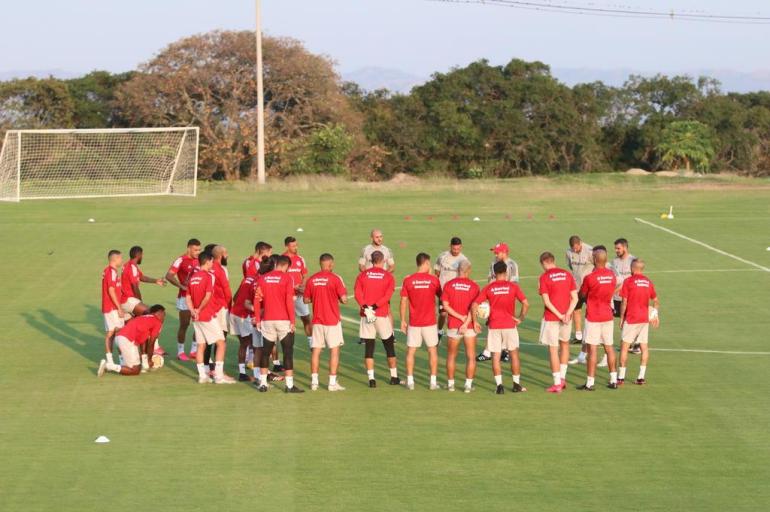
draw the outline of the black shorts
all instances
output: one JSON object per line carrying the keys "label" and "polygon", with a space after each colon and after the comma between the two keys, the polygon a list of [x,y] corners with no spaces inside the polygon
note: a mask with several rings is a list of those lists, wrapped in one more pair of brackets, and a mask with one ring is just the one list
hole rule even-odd
{"label": "black shorts", "polygon": [[620,318],[621,307],[622,301],[620,300],[614,300],[613,298],[613,309],[614,317],[616,318]]}

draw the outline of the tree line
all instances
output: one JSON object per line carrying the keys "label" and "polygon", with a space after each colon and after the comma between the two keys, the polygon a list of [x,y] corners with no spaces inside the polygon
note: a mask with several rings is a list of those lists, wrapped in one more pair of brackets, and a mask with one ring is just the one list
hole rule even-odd
{"label": "tree line", "polygon": [[[485,59],[439,74],[407,94],[393,94],[386,90],[368,91],[340,79],[330,58],[308,52],[297,39],[264,37],[266,137],[267,172],[275,177],[297,174],[334,174],[362,180],[386,179],[395,174],[450,175],[465,179],[623,170],[628,168],[693,170],[703,172],[730,171],[754,175],[770,175],[770,92],[722,93],[718,82],[708,77],[631,76],[621,88],[595,82],[568,87],[552,76],[548,65],[515,59],[504,65],[492,65]],[[216,31],[180,39],[136,70],[118,75],[99,70],[71,80],[26,78],[0,82],[0,133],[13,128],[90,128],[199,125],[201,132],[200,177],[212,179],[234,180],[256,176],[256,122],[257,100],[253,31]]]}

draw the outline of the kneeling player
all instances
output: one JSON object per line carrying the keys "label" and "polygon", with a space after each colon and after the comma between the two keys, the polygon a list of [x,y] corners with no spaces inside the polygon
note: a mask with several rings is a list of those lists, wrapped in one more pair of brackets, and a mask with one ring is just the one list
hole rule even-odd
{"label": "kneeling player", "polygon": [[469,278],[471,269],[470,261],[466,260],[460,261],[457,269],[458,277],[450,280],[443,286],[442,299],[443,309],[448,313],[448,337],[446,366],[447,374],[447,385],[450,392],[455,390],[455,378],[456,360],[459,349],[461,338],[464,342],[466,357],[466,377],[464,387],[465,393],[470,393],[473,389],[473,380],[475,376],[476,364],[475,352],[477,335],[481,328],[472,312],[471,305],[478,296],[480,291],[478,285]]}
{"label": "kneeling player", "polygon": [[[649,326],[658,327],[659,323],[658,312],[659,300],[652,282],[643,273],[646,264],[641,260],[635,259],[631,265],[632,275],[624,281],[620,293],[622,299],[621,308],[621,342],[620,369],[618,377],[618,384],[623,384],[625,378],[627,358],[630,347],[635,343],[639,344],[641,351],[641,359],[638,379],[634,382],[639,385],[645,384],[645,376],[647,364],[649,359],[648,340]],[[651,311],[649,306],[652,300],[653,305]]]}
{"label": "kneeling player", "polygon": [[376,336],[379,335],[385,349],[390,373],[390,385],[397,385],[401,383],[398,377],[394,332],[390,312],[390,300],[395,288],[395,281],[391,273],[384,269],[386,262],[383,252],[376,250],[370,255],[372,267],[361,272],[358,276],[355,283],[355,298],[360,307],[360,321],[359,334],[361,342],[365,345],[365,365],[370,388],[375,388],[376,384],[374,368],[374,355]]}
{"label": "kneeling player", "polygon": [[[519,335],[516,327],[523,321],[529,308],[528,300],[517,284],[509,281],[507,277],[507,265],[503,262],[496,262],[493,267],[496,279],[485,287],[474,301],[473,306],[474,315],[477,316],[478,305],[487,300],[490,306],[490,313],[487,321],[488,331],[487,346],[492,355],[492,363],[493,373],[496,385],[496,394],[504,394],[504,387],[502,383],[501,358],[501,352],[506,349],[510,355],[513,384],[512,392],[523,392],[527,389],[521,385],[520,378]],[[522,304],[519,316],[515,317],[515,304],[517,300]]]}
{"label": "kneeling player", "polygon": [[[109,362],[105,359],[101,360],[97,376],[102,377],[106,370],[128,376],[138,375],[142,369],[142,356],[149,356],[160,334],[165,317],[165,307],[156,304],[149,309],[149,313],[134,318],[118,331],[115,339],[123,360],[123,365],[119,365]],[[152,366],[151,359],[147,365]]]}

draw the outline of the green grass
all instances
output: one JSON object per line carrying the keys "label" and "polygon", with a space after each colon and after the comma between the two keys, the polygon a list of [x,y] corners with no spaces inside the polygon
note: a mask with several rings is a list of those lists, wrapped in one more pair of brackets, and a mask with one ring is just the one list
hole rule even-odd
{"label": "green grass", "polygon": [[[322,180],[272,185],[264,192],[247,185],[201,187],[198,199],[162,198],[36,202],[0,205],[0,242],[4,249],[0,327],[3,369],[0,378],[0,510],[244,510],[467,510],[765,510],[770,502],[770,410],[767,405],[770,274],[634,221],[634,216],[650,220],[764,266],[770,266],[770,182],[719,178],[696,181],[610,176],[489,182],[429,182],[421,186],[347,184]],[[541,305],[536,293],[537,255],[547,249],[562,255],[569,235],[579,233],[590,243],[610,244],[618,235],[629,238],[633,254],[644,257],[661,298],[662,327],[652,334],[652,347],[766,353],[762,355],[672,352],[653,352],[648,372],[649,386],[582,394],[571,389],[584,380],[584,367],[569,370],[570,390],[558,397],[544,393],[550,377],[543,348],[523,345],[523,380],[530,393],[494,396],[489,363],[480,364],[475,394],[428,392],[425,353],[419,354],[416,392],[382,385],[376,391],[366,388],[356,328],[347,323],[340,381],[349,388],[345,393],[259,394],[247,386],[197,386],[192,365],[170,361],[164,370],[136,378],[94,377],[102,345],[98,282],[108,248],[145,247],[144,273],[161,276],[190,236],[227,245],[234,273],[257,239],[279,242],[302,226],[301,250],[314,269],[316,255],[328,249],[337,257],[337,270],[352,287],[358,253],[372,226],[384,229],[386,242],[396,252],[398,281],[413,268],[413,255],[422,249],[435,256],[454,234],[462,237],[478,278],[483,277],[494,241],[507,240],[521,268],[523,288],[534,307],[522,330],[523,342],[536,342]],[[174,290],[144,285],[145,299],[173,308]],[[298,383],[308,388],[308,353],[302,336],[298,342]],[[164,330],[162,342],[172,350],[177,319],[171,314]],[[677,219],[662,222],[657,215],[673,203]],[[378,375],[385,381],[384,353],[377,347]],[[228,371],[234,371],[235,342],[228,349]],[[113,440],[106,446],[92,443],[100,433]],[[399,337],[399,364],[403,376],[403,336]],[[628,377],[636,376],[638,360],[632,357]]]}

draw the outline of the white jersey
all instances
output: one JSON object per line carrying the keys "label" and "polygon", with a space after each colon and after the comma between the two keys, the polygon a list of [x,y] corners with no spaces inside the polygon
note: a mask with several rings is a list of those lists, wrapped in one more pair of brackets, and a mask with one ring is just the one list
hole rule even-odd
{"label": "white jersey", "polygon": [[[616,277],[616,282],[617,290],[619,291],[625,279],[631,276],[631,264],[635,257],[628,253],[625,258],[619,258],[617,257],[612,260],[610,267]],[[613,296],[613,300],[620,301],[621,297],[617,293]]]}
{"label": "white jersey", "polygon": [[567,249],[566,254],[567,265],[573,276],[579,289],[585,276],[594,270],[593,257],[593,247],[585,243],[582,243],[582,247],[580,252],[575,252],[570,248]]}
{"label": "white jersey", "polygon": [[[519,283],[519,273],[518,266],[516,262],[510,258],[503,261],[507,264],[507,281]],[[494,270],[494,266],[498,260],[494,259],[490,265],[488,279],[491,283],[496,278]]]}
{"label": "white jersey", "polygon": [[447,282],[459,276],[458,272],[460,263],[464,261],[468,261],[468,259],[465,255],[461,253],[456,256],[453,256],[450,251],[443,251],[437,258],[434,265],[434,271],[438,272],[439,279],[442,289]]}
{"label": "white jersey", "polygon": [[362,249],[360,257],[358,261],[359,265],[364,266],[365,269],[369,269],[373,267],[371,260],[371,254],[376,251],[379,251],[383,253],[385,260],[384,270],[387,270],[395,265],[393,254],[390,249],[383,245],[377,246],[369,244]]}

